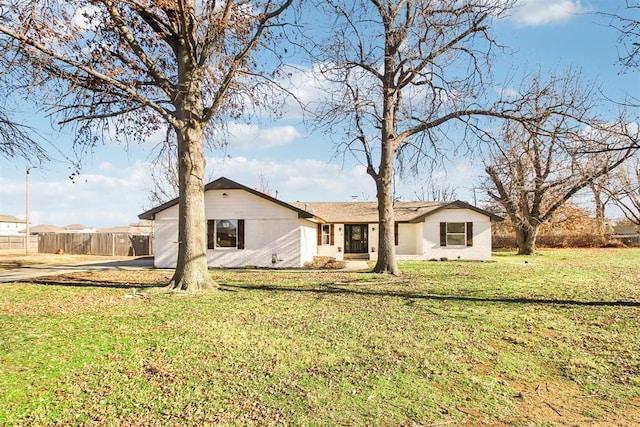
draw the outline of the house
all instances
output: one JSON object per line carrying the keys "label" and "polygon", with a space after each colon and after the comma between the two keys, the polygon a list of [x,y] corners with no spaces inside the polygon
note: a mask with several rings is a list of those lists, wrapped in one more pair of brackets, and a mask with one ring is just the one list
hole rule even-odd
{"label": "house", "polygon": [[[356,257],[373,260],[377,258],[378,239],[377,235],[378,223],[377,205],[373,202],[343,202],[325,203],[303,202],[287,203],[223,177],[205,185],[205,206],[207,241],[207,262],[211,267],[242,267],[247,266],[289,268],[299,268],[318,255],[332,256],[339,260]],[[422,202],[399,202],[396,206],[396,250],[399,259],[441,259],[489,260],[491,256],[491,222],[502,218],[463,202],[457,201],[444,203]],[[155,244],[155,266],[161,268],[174,268],[177,262],[178,240],[178,198],[138,215],[141,220],[154,220]]]}
{"label": "house", "polygon": [[134,235],[148,235],[153,234],[153,221],[140,221],[142,222],[132,223],[127,226],[104,227],[96,230],[96,233],[118,233]]}
{"label": "house", "polygon": [[[502,221],[501,217],[475,207],[463,201],[438,202],[410,201],[412,202],[396,202],[394,206],[394,236],[397,259],[442,259],[479,260],[486,261],[491,259],[491,221]],[[319,202],[293,203],[323,220],[318,226],[318,255],[332,256],[338,259],[353,258],[376,260],[378,245],[378,217],[377,202]]]}
{"label": "house", "polygon": [[[223,177],[205,185],[205,205],[207,240],[207,261],[210,266],[241,267],[246,266],[269,267],[301,267],[317,253],[316,236],[316,224],[322,220],[301,209]],[[154,266],[162,268],[174,268],[177,262],[178,240],[178,198],[138,215],[141,220],[154,220]]]}
{"label": "house", "polygon": [[[61,227],[60,227],[53,225],[45,224],[41,224],[43,225],[39,225],[31,227],[30,228],[30,234],[34,234],[55,233],[64,233],[67,231]],[[24,229],[20,232],[26,232],[26,229]]]}
{"label": "house", "polygon": [[625,224],[616,224],[611,227],[610,238],[618,240],[627,246],[636,247],[640,247],[640,227],[630,223]]}
{"label": "house", "polygon": [[18,234],[21,230],[25,228],[26,224],[26,220],[20,219],[14,216],[8,215],[0,215],[0,235],[11,235]]}
{"label": "house", "polygon": [[70,225],[63,226],[64,232],[69,233],[95,233],[96,231],[94,227],[87,226],[80,224],[68,224]]}

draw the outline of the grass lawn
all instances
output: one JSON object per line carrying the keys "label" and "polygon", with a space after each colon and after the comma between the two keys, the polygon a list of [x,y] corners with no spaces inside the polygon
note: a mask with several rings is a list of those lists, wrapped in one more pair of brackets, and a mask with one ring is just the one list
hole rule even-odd
{"label": "grass lawn", "polygon": [[[640,425],[640,249],[542,250],[538,256],[519,257],[509,253],[495,253],[493,263],[453,262],[402,262],[402,277],[330,271],[210,271],[222,290],[195,296],[167,294],[154,287],[169,279],[171,271],[101,271],[46,278],[34,283],[0,283],[0,425],[382,425],[623,425]],[[139,296],[131,297],[133,287]]]}

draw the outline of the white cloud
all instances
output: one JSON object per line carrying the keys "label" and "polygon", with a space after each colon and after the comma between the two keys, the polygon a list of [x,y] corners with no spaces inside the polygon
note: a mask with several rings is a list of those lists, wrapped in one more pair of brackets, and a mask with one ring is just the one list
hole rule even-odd
{"label": "white cloud", "polygon": [[[151,207],[148,198],[151,182],[146,161],[122,167],[113,162],[98,164],[93,170],[84,172],[76,178],[74,183],[63,174],[47,176],[47,172],[37,169],[30,175],[30,217],[32,225],[49,224],[60,226],[77,223],[98,228],[123,225],[138,221],[138,215]],[[207,159],[206,182],[223,176],[255,189],[268,191],[270,195],[287,202],[298,201],[349,201],[354,195],[360,200],[375,201],[376,191],[374,182],[362,165],[343,165],[310,159],[277,160],[273,159],[252,159],[245,157],[211,157]],[[10,179],[0,177],[0,213],[25,218],[25,187],[24,176]],[[448,175],[435,175],[436,179],[449,183],[456,189],[458,198],[469,200],[461,186],[470,186],[473,179],[471,168],[462,166]],[[397,196],[411,199],[416,194],[412,188],[423,185],[419,178],[413,181],[397,182]]]}
{"label": "white cloud", "polygon": [[[49,224],[60,226],[77,223],[98,228],[123,225],[138,221],[137,215],[149,208],[148,195],[151,184],[146,162],[139,162],[133,165],[118,168],[116,163],[97,165],[93,170],[84,172],[72,182],[65,174],[55,174],[49,177],[47,172],[36,170],[30,175],[30,221],[32,225]],[[257,160],[241,157],[227,158],[215,157],[207,159],[206,181],[210,181],[224,176],[252,188],[269,190],[270,194],[284,201],[333,201],[350,200],[352,196],[370,200],[375,199],[375,185],[362,166],[342,167],[310,159],[299,159],[283,161],[271,159]],[[25,218],[25,182],[23,177],[0,178],[0,213]]]}
{"label": "white cloud", "polygon": [[577,14],[588,12],[589,8],[583,5],[583,2],[579,0],[520,0],[517,7],[514,12],[514,18],[517,23],[524,26],[537,26],[555,22],[565,22],[573,18]]}
{"label": "white cloud", "polygon": [[282,126],[267,128],[260,128],[254,125],[235,123],[228,124],[230,146],[238,149],[247,151],[258,149],[263,149],[290,144],[302,135],[294,126]]}
{"label": "white cloud", "polygon": [[[105,164],[98,165],[97,171],[79,175],[73,181],[63,174],[55,174],[54,177],[38,170],[32,171],[30,178],[30,221],[32,225],[47,224],[62,226],[74,223],[79,223],[89,226],[99,227],[123,225],[138,221],[137,215],[143,211],[143,205],[147,203],[147,190],[150,186],[149,177],[146,176],[144,163],[140,162],[128,168],[118,168],[112,164],[105,168]],[[21,218],[25,218],[25,186],[23,181],[14,179],[3,179],[0,189],[0,197],[3,214],[10,214]]]}
{"label": "white cloud", "polygon": [[96,6],[84,6],[72,11],[73,15],[71,19],[71,26],[70,30],[77,32],[80,31],[95,31],[98,27],[99,21],[94,17],[99,13],[99,8]]}
{"label": "white cloud", "polygon": [[465,201],[471,203],[477,203],[476,199],[480,196],[480,192],[474,189],[478,183],[478,178],[484,173],[480,162],[467,159],[461,158],[457,164],[450,164],[447,166],[448,170],[443,170],[439,169],[432,172],[425,171],[420,177],[412,177],[402,180],[398,180],[395,186],[396,190],[396,197],[405,200],[416,200],[422,197],[431,198],[430,183],[437,189],[453,191],[455,199]]}
{"label": "white cloud", "polygon": [[302,106],[313,109],[317,103],[322,102],[328,98],[333,91],[336,84],[331,82],[322,74],[321,69],[324,64],[318,63],[311,68],[294,65],[290,65],[286,67],[285,71],[288,77],[283,79],[278,83],[293,95],[287,99],[282,112],[285,119],[299,119],[305,116]]}

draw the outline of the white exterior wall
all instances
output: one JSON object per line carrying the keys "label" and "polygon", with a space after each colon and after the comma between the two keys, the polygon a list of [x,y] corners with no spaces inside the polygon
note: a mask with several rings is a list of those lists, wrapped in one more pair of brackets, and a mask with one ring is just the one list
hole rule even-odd
{"label": "white exterior wall", "polygon": [[20,234],[19,232],[20,230],[24,230],[26,227],[26,223],[6,222],[0,222],[0,234],[5,235],[15,235]]}
{"label": "white exterior wall", "polygon": [[368,225],[368,243],[369,261],[377,261],[378,257],[379,244],[379,228],[377,223],[373,223]]}
{"label": "white exterior wall", "polygon": [[413,255],[422,253],[422,223],[415,224],[407,223],[398,223],[398,244],[396,247],[396,255]]}
{"label": "white exterior wall", "polygon": [[154,224],[154,266],[158,268],[174,268],[177,262],[178,244],[178,204],[156,214]]}
{"label": "white exterior wall", "polygon": [[[298,218],[298,213],[242,190],[210,190],[205,193],[205,214],[207,220],[236,219],[243,219],[245,223],[244,237],[245,249],[225,248],[207,249],[207,264],[212,267],[242,267],[247,266],[289,268],[302,267],[305,262],[311,261],[316,252],[316,225],[308,220]],[[156,214],[155,223],[155,266],[161,268],[174,268],[177,261],[178,206],[176,205]]]}
{"label": "white exterior wall", "polygon": [[318,254],[317,237],[317,224],[308,222],[310,221],[300,220],[301,224],[300,229],[301,253],[301,260],[303,264],[314,259],[312,258]]}
{"label": "white exterior wall", "polygon": [[[422,242],[422,224],[399,224],[399,244],[396,248],[396,253],[400,255],[410,255],[414,257],[421,252]],[[330,256],[340,260],[344,260],[344,224],[335,223],[334,226],[334,245],[322,245],[318,246],[318,255]],[[377,223],[370,223],[368,226],[368,249],[369,259],[373,261],[377,260],[379,245],[379,228]]]}
{"label": "white exterior wall", "polygon": [[[336,223],[333,224],[334,228],[334,244],[318,245],[317,248],[317,254],[321,256],[328,256],[333,257],[337,260],[344,260],[344,224]],[[315,240],[317,245],[317,227],[316,229]]]}
{"label": "white exterior wall", "polygon": [[[341,223],[334,223],[334,245],[318,245],[318,255],[325,256],[329,256],[333,257],[337,260],[344,260],[344,249],[345,245],[344,238],[344,232],[345,224]],[[375,224],[368,224],[368,244],[369,260],[377,260],[378,242],[378,226]],[[317,235],[316,237],[316,243],[317,241]]]}
{"label": "white exterior wall", "polygon": [[[486,261],[491,260],[491,223],[489,217],[474,211],[467,209],[446,209],[426,217],[422,230],[422,243],[423,241],[422,259],[434,259],[446,258],[450,260],[473,260]],[[466,246],[440,247],[440,222],[473,222],[473,246]]]}
{"label": "white exterior wall", "polygon": [[[414,259],[423,260],[445,258],[452,260],[458,259],[465,260],[491,260],[491,223],[489,217],[469,209],[447,209],[426,217],[425,223],[398,223],[398,244],[396,248],[397,259],[402,260]],[[473,246],[440,247],[440,222],[473,222]],[[317,245],[318,255],[331,256],[339,260],[344,260],[344,224],[334,224],[334,245]],[[369,224],[368,235],[369,259],[373,261],[377,261],[379,246],[378,224]]]}

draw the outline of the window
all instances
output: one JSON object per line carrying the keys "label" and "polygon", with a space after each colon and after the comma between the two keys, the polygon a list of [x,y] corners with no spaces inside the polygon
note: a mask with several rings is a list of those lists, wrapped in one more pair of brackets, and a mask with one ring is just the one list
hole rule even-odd
{"label": "window", "polygon": [[334,245],[334,224],[318,224],[317,231],[317,243],[320,247],[320,245]]}
{"label": "window", "polygon": [[226,248],[231,248],[244,249],[244,220],[224,219],[219,220],[208,220],[207,225],[207,249]]}
{"label": "window", "polygon": [[440,246],[473,246],[473,222],[454,222],[448,223],[442,222],[440,225]]}
{"label": "window", "polygon": [[330,228],[331,228],[329,224],[322,224],[322,231],[321,229],[322,237],[322,244],[325,245],[329,245],[330,243],[330,237],[331,233],[330,232]]}

